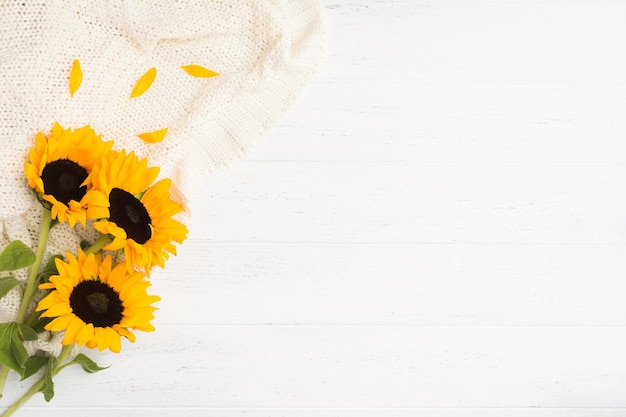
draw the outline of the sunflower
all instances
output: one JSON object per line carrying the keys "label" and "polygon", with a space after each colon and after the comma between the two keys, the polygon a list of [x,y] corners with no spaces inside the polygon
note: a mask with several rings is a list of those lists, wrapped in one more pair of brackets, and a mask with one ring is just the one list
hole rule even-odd
{"label": "sunflower", "polygon": [[133,153],[128,154],[124,151],[108,153],[94,168],[94,174],[86,181],[95,188],[102,191],[108,199],[108,215],[93,224],[99,232],[112,237],[112,241],[104,250],[123,250],[129,273],[136,267],[144,270],[149,273],[153,265],[163,267],[170,253],[176,255],[176,247],[174,243],[182,244],[189,230],[182,224],[172,217],[183,210],[182,206],[171,199],[169,192],[171,180],[164,179],[152,184],[159,172],[159,167],[148,167],[146,159],[140,159]]}
{"label": "sunflower", "polygon": [[41,284],[38,288],[53,290],[37,304],[37,311],[45,310],[40,316],[54,318],[44,329],[52,331],[66,330],[62,344],[67,345],[75,343],[100,350],[109,349],[114,352],[119,352],[121,348],[121,335],[134,342],[136,337],[129,329],[145,331],[153,331],[152,321],[155,308],[150,305],[161,299],[156,296],[148,295],[146,289],[150,285],[142,272],[128,272],[124,264],[119,264],[112,268],[112,257],[107,255],[103,260],[100,254],[86,254],[80,250],[77,257],[67,252],[68,263],[57,258],[56,263],[59,274],[51,277],[48,283]]}
{"label": "sunflower", "polygon": [[113,142],[104,142],[88,125],[74,130],[64,128],[56,122],[48,139],[41,131],[36,135],[35,146],[30,149],[28,161],[24,164],[25,173],[29,186],[37,192],[44,206],[51,210],[51,217],[63,223],[67,220],[72,228],[78,222],[85,226],[87,218],[95,219],[105,215],[108,202],[103,194],[88,187],[85,182],[95,163],[112,148]]}

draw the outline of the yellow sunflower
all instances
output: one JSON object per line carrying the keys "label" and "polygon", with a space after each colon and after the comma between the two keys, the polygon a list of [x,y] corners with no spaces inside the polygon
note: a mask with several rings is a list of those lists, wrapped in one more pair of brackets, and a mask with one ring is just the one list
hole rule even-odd
{"label": "yellow sunflower", "polygon": [[72,228],[78,222],[85,226],[87,218],[95,219],[106,215],[107,200],[103,194],[88,187],[85,182],[95,163],[112,148],[113,142],[104,142],[88,125],[74,130],[66,129],[55,123],[48,138],[41,132],[36,135],[35,146],[30,149],[28,161],[24,164],[25,173],[29,186],[38,193],[44,205],[51,210],[51,217],[63,223],[67,220]]}
{"label": "yellow sunflower", "polygon": [[87,181],[95,188],[102,191],[108,199],[108,215],[93,224],[99,232],[111,236],[113,240],[104,250],[123,250],[128,270],[132,271],[134,267],[144,269],[148,274],[153,265],[163,267],[170,253],[176,255],[176,243],[181,244],[185,239],[189,230],[182,224],[171,217],[183,210],[182,206],[171,199],[169,192],[172,181],[165,179],[152,184],[159,172],[159,167],[148,167],[146,159],[140,159],[133,153],[127,154],[123,152],[111,152],[100,161],[94,169],[94,173]]}
{"label": "yellow sunflower", "polygon": [[67,345],[75,343],[100,350],[109,349],[114,352],[119,352],[121,348],[121,335],[134,343],[135,335],[129,330],[153,331],[152,321],[155,308],[151,304],[161,299],[156,296],[148,295],[146,290],[150,285],[142,272],[128,272],[124,264],[119,264],[112,268],[112,259],[109,255],[103,259],[100,254],[86,254],[79,250],[78,257],[68,252],[68,262],[57,259],[56,264],[59,274],[51,277],[48,283],[42,284],[38,288],[53,290],[37,304],[37,311],[45,310],[40,316],[55,318],[44,328],[51,331],[66,331],[62,344]]}

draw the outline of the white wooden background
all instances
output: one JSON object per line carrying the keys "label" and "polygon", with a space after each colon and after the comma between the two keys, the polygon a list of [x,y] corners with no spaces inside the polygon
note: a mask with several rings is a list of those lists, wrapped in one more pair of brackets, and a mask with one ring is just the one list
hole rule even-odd
{"label": "white wooden background", "polygon": [[[191,236],[166,271],[154,274],[154,291],[162,296],[155,334],[142,334],[119,355],[99,354],[97,360],[112,367],[96,376],[68,369],[57,377],[57,394],[51,405],[36,397],[18,416],[163,417],[167,416],[268,417],[521,417],[626,416],[626,1],[611,0],[454,0],[324,0],[329,36],[327,62],[290,111],[242,162],[209,180],[206,200],[195,209]],[[18,391],[13,387],[4,398],[14,398]]]}

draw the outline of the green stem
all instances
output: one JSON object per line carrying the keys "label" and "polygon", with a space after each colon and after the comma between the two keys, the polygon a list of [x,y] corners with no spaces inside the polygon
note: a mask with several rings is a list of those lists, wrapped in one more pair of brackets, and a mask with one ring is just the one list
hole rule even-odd
{"label": "green stem", "polygon": [[[37,248],[35,262],[31,265],[25,288],[15,321],[21,324],[23,323],[31,301],[37,288],[37,278],[47,243],[48,237],[52,224],[51,214],[50,210],[44,209],[42,215],[40,234]],[[8,367],[4,366],[0,371],[0,399],[10,371]]]}
{"label": "green stem", "polygon": [[112,239],[109,234],[100,234],[100,235],[97,241],[83,252],[86,254],[90,254],[99,252],[102,248],[111,243]]}
{"label": "green stem", "polygon": [[58,358],[58,361],[56,366],[53,372],[53,375],[56,375],[64,366],[63,361],[64,363],[71,351],[74,346],[74,344],[69,344],[71,345],[64,345],[62,349]]}
{"label": "green stem", "polygon": [[[45,377],[43,377],[38,381],[12,405],[0,415],[0,417],[9,417],[23,405],[33,396],[42,389],[45,383]],[[64,346],[58,358],[58,362],[53,371],[53,376],[57,374],[63,367],[63,363],[73,348],[73,344]]]}
{"label": "green stem", "polygon": [[35,394],[41,390],[45,382],[43,378],[37,382],[13,404],[3,413],[0,416],[1,417],[8,417],[12,415],[16,411],[25,403]]}
{"label": "green stem", "polygon": [[35,321],[39,319],[40,312],[33,310],[26,319],[25,319],[23,324],[27,326],[32,328],[35,322]]}
{"label": "green stem", "polygon": [[0,398],[2,397],[2,393],[7,379],[10,371],[10,367],[4,366],[0,369]]}
{"label": "green stem", "polygon": [[41,227],[35,262],[31,266],[30,271],[20,306],[16,318],[15,322],[22,324],[24,320],[30,303],[37,288],[37,278],[47,243],[49,231],[50,231],[52,222],[50,210],[44,209],[42,217]]}

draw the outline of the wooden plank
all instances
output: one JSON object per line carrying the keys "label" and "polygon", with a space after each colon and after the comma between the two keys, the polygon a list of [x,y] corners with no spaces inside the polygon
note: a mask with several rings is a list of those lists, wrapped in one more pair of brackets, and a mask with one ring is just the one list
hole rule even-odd
{"label": "wooden plank", "polygon": [[156,319],[157,326],[164,324],[225,325],[450,325],[478,325],[626,326],[626,307],[622,301],[626,290],[626,260],[623,246],[447,245],[363,245],[217,244],[203,240],[188,242],[172,270],[154,272],[152,292],[162,297]]}
{"label": "wooden plank", "polygon": [[456,79],[477,80],[623,80],[626,73],[626,53],[619,42],[614,40],[626,38],[626,3],[617,1],[479,1],[400,0],[396,1],[349,2],[324,1],[331,39],[325,76],[330,79],[432,79],[439,80]]}
{"label": "wooden plank", "polygon": [[[110,369],[94,375],[86,375],[79,369],[71,368],[58,375],[53,406],[63,408],[76,406],[138,408],[180,407],[219,408],[425,408],[625,408],[626,399],[622,394],[626,382],[623,328],[607,327],[362,327],[253,326],[223,327],[178,325],[161,327],[154,333],[141,336],[135,345],[126,345],[120,355],[106,354],[95,356],[101,364],[114,363]],[[45,404],[42,397],[32,400],[31,406],[41,407]],[[7,393],[7,400],[16,396],[12,388]],[[13,387],[17,381],[11,380],[9,386]]]}
{"label": "wooden plank", "polygon": [[203,213],[201,222],[191,225],[197,236],[203,236],[214,242],[284,242],[382,243],[555,244],[626,244],[623,215],[626,211],[626,197],[617,191],[626,188],[626,164],[499,164],[469,163],[465,164],[301,163],[245,162],[213,180],[206,193],[191,209]]}
{"label": "wooden plank", "polygon": [[[429,408],[421,409],[404,409],[396,408],[368,409],[323,408],[313,409],[283,408],[266,408],[260,409],[238,408],[231,409],[214,407],[209,408],[171,407],[118,408],[114,407],[90,408],[80,407],[76,408],[54,408],[65,417],[83,417],[87,415],[91,417],[172,417],[176,416],[195,417],[349,417],[388,417],[392,415],[396,417],[500,417],[504,415],[508,417],[623,417],[626,411],[622,409],[580,409],[566,408],[530,409],[508,408],[488,408],[468,409],[464,408],[438,409]],[[25,407],[23,414],[32,417],[50,417],[50,408]]]}
{"label": "wooden plank", "polygon": [[[626,154],[622,151],[626,109],[626,82],[588,81],[453,81],[343,80],[317,80],[307,87],[306,93],[282,122],[268,133],[246,159],[266,161],[311,161],[461,163],[474,162],[523,163],[626,163]],[[339,96],[342,100],[329,105],[328,97]]]}

